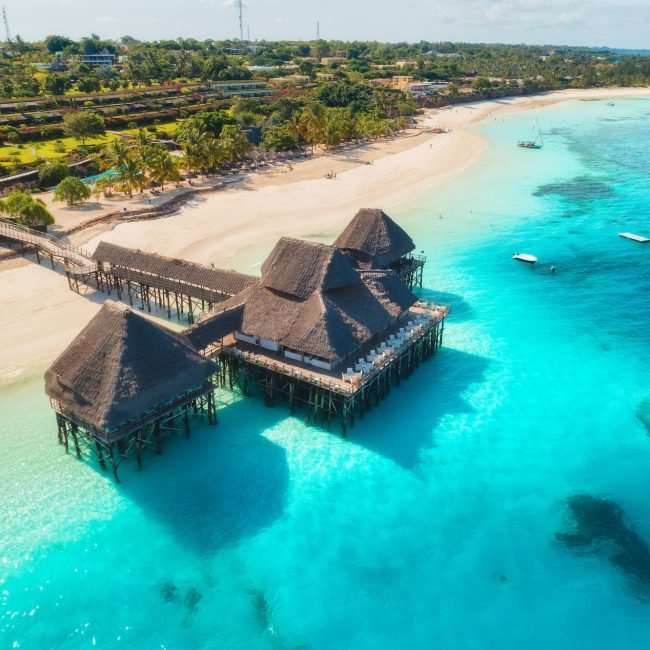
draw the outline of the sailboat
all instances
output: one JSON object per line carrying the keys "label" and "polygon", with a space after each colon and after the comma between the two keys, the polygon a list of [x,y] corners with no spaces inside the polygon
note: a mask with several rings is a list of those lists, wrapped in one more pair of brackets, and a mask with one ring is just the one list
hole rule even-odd
{"label": "sailboat", "polygon": [[535,140],[521,141],[517,142],[517,146],[524,148],[531,149],[541,149],[544,145],[542,133],[537,120],[536,119],[537,129],[537,136]]}

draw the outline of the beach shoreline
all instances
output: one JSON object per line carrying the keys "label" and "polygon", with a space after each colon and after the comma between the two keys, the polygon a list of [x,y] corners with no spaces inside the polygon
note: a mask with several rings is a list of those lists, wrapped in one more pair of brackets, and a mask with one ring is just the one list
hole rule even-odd
{"label": "beach shoreline", "polygon": [[[100,240],[254,274],[260,262],[281,235],[330,241],[361,207],[380,207],[390,214],[405,202],[431,191],[474,165],[490,145],[474,128],[488,118],[535,110],[563,102],[578,100],[609,100],[650,96],[649,88],[602,89],[561,91],[532,96],[462,104],[425,113],[419,135],[363,145],[292,163],[292,170],[279,170],[275,173],[250,175],[220,191],[195,198],[170,217],[137,222],[100,225],[71,236],[71,240],[92,250]],[[70,291],[64,274],[33,263],[15,260],[0,262],[0,299],[10,317],[0,333],[0,385],[19,381],[45,370],[94,315],[108,296],[95,295],[90,299]],[[89,218],[99,216],[89,207],[83,210],[53,207],[59,226],[67,229],[80,221],[80,213]],[[148,198],[134,197],[133,206],[148,206]],[[112,210],[128,203],[114,201],[109,203]],[[336,173],[334,180],[323,177],[329,170]],[[446,133],[426,132],[436,128],[446,129]],[[51,204],[51,197],[45,196],[46,203]]]}

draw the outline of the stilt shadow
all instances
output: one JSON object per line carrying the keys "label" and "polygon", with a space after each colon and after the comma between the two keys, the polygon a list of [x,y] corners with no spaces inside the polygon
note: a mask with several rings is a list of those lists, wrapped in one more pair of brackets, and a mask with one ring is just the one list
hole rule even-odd
{"label": "stilt shadow", "polygon": [[481,383],[489,363],[487,359],[452,349],[441,348],[432,359],[419,367],[411,376],[397,387],[393,387],[389,396],[361,420],[357,420],[348,435],[350,441],[374,451],[408,469],[414,468],[418,463],[421,450],[435,444],[434,429],[446,415],[472,412],[471,408],[463,398],[463,394],[470,385]]}
{"label": "stilt shadow", "polygon": [[220,548],[254,535],[283,515],[288,483],[288,468],[284,451],[260,433],[289,415],[281,410],[253,409],[243,400],[226,407],[219,412],[221,422],[216,426],[209,426],[201,419],[194,419],[192,435],[188,440],[178,437],[167,439],[163,455],[146,454],[143,471],[138,473],[133,462],[124,463],[120,469],[122,492],[172,531],[181,542],[200,554],[209,554]]}

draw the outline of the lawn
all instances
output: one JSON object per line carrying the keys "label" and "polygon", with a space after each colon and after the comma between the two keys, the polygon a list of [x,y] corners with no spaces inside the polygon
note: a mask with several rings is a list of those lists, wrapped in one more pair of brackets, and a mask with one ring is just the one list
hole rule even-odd
{"label": "lawn", "polygon": [[[67,153],[80,147],[80,141],[71,137],[63,137],[59,139],[46,140],[39,142],[31,142],[23,143],[21,147],[14,145],[6,145],[0,146],[0,163],[9,163],[15,160],[21,164],[32,164],[42,159],[55,160],[61,158]],[[117,132],[108,132],[105,137],[88,139],[85,144],[89,146],[104,145],[120,137]],[[176,121],[157,125],[157,133],[169,136],[176,131],[177,125]],[[124,129],[120,133],[129,134],[135,134],[140,129]],[[16,153],[18,157],[11,155]]]}

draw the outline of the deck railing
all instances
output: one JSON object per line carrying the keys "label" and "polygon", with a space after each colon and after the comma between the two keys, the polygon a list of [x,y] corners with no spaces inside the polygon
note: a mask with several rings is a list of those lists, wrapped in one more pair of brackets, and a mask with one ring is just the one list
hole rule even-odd
{"label": "deck railing", "polygon": [[67,269],[74,273],[90,273],[96,270],[96,263],[89,252],[83,249],[62,241],[50,234],[31,229],[4,218],[0,218],[0,236],[11,240],[29,244],[46,254],[63,262]]}

